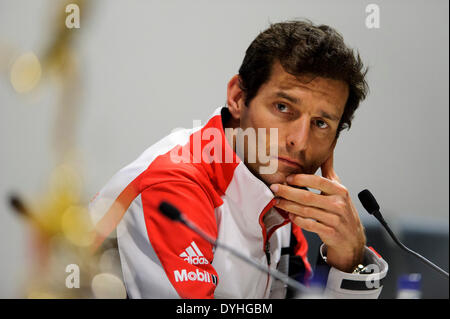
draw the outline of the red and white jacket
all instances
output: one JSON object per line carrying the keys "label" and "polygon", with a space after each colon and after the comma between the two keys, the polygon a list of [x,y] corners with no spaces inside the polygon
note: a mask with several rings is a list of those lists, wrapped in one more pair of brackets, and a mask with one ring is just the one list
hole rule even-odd
{"label": "red and white jacket", "polygon": [[[134,161],[116,173],[91,202],[90,209],[99,233],[96,246],[117,227],[117,236],[123,276],[128,296],[134,298],[251,298],[285,297],[286,289],[272,278],[221,249],[213,246],[182,224],[173,222],[159,212],[158,207],[163,199],[174,205],[188,218],[209,234],[226,245],[236,248],[260,264],[289,273],[286,251],[295,237],[295,245],[290,252],[302,261],[305,279],[311,278],[312,272],[307,256],[308,246],[300,228],[290,223],[283,211],[274,208],[274,195],[266,185],[252,174],[227,143],[222,124],[222,117],[229,115],[227,108],[218,108],[203,127],[176,131],[150,147]],[[366,261],[377,266],[377,277],[367,289],[360,283],[367,282],[367,275],[350,274],[328,267],[326,289],[328,296],[352,298],[377,298],[381,290],[380,280],[387,274],[387,263],[370,249],[366,249]],[[178,162],[172,160],[173,153],[188,154],[190,161]],[[208,154],[210,160],[194,160],[199,148]],[[233,161],[223,160],[224,154],[232,155]],[[220,134],[211,134],[210,128],[215,128]]]}

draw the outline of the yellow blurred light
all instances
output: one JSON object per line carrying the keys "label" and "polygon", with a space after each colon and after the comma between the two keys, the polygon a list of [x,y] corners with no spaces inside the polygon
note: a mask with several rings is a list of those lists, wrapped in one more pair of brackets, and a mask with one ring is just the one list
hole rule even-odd
{"label": "yellow blurred light", "polygon": [[121,279],[116,276],[112,274],[106,273],[100,273],[93,278],[91,285],[92,290],[95,298],[100,299],[126,299],[126,290],[124,285]]}
{"label": "yellow blurred light", "polygon": [[89,215],[87,209],[83,207],[79,206],[71,206],[64,212],[61,221],[61,225],[62,231],[65,237],[73,244],[77,246],[86,247],[92,244],[94,239],[93,227],[90,221]]}
{"label": "yellow blurred light", "polygon": [[50,179],[50,193],[56,198],[63,197],[71,201],[76,202],[78,201],[81,195],[82,185],[82,181],[80,176],[77,171],[72,165],[66,164],[61,164],[52,171]]}
{"label": "yellow blurred light", "polygon": [[18,93],[25,93],[30,91],[39,83],[41,76],[42,71],[41,66],[39,60],[34,53],[28,52],[18,57],[13,64],[11,69],[10,76],[10,80],[13,87]]}

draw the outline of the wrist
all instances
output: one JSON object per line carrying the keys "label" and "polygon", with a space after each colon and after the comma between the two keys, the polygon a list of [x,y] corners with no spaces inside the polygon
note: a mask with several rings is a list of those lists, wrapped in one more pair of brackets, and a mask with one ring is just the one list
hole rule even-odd
{"label": "wrist", "polygon": [[336,249],[332,247],[326,247],[326,245],[323,245],[323,251],[321,248],[321,254],[323,258],[327,263],[329,265],[339,270],[344,272],[351,273],[357,268],[359,264],[363,264],[364,260],[364,253],[365,247],[360,248],[350,251],[345,251]]}

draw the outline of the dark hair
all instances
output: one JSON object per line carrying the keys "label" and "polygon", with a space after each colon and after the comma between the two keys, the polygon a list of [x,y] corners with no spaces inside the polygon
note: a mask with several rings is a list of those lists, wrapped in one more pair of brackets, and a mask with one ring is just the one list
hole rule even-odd
{"label": "dark hair", "polygon": [[306,75],[311,75],[345,81],[349,87],[349,95],[337,131],[336,138],[343,129],[350,128],[353,115],[359,104],[366,96],[368,92],[368,87],[365,77],[367,71],[362,62],[358,52],[354,53],[344,42],[342,35],[332,28],[326,25],[315,25],[309,21],[289,21],[270,25],[268,29],[260,33],[250,45],[247,50],[242,64],[239,70],[241,88],[245,94],[245,102],[247,106],[257,93],[260,87],[269,79],[273,64],[276,60],[280,62],[285,71],[295,76]]}

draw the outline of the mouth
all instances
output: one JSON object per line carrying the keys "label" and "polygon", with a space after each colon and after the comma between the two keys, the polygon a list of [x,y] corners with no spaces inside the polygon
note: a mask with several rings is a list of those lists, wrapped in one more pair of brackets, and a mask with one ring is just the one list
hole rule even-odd
{"label": "mouth", "polygon": [[294,160],[286,157],[277,157],[277,160],[281,163],[282,163],[287,166],[297,169],[301,169],[303,168],[301,164]]}

